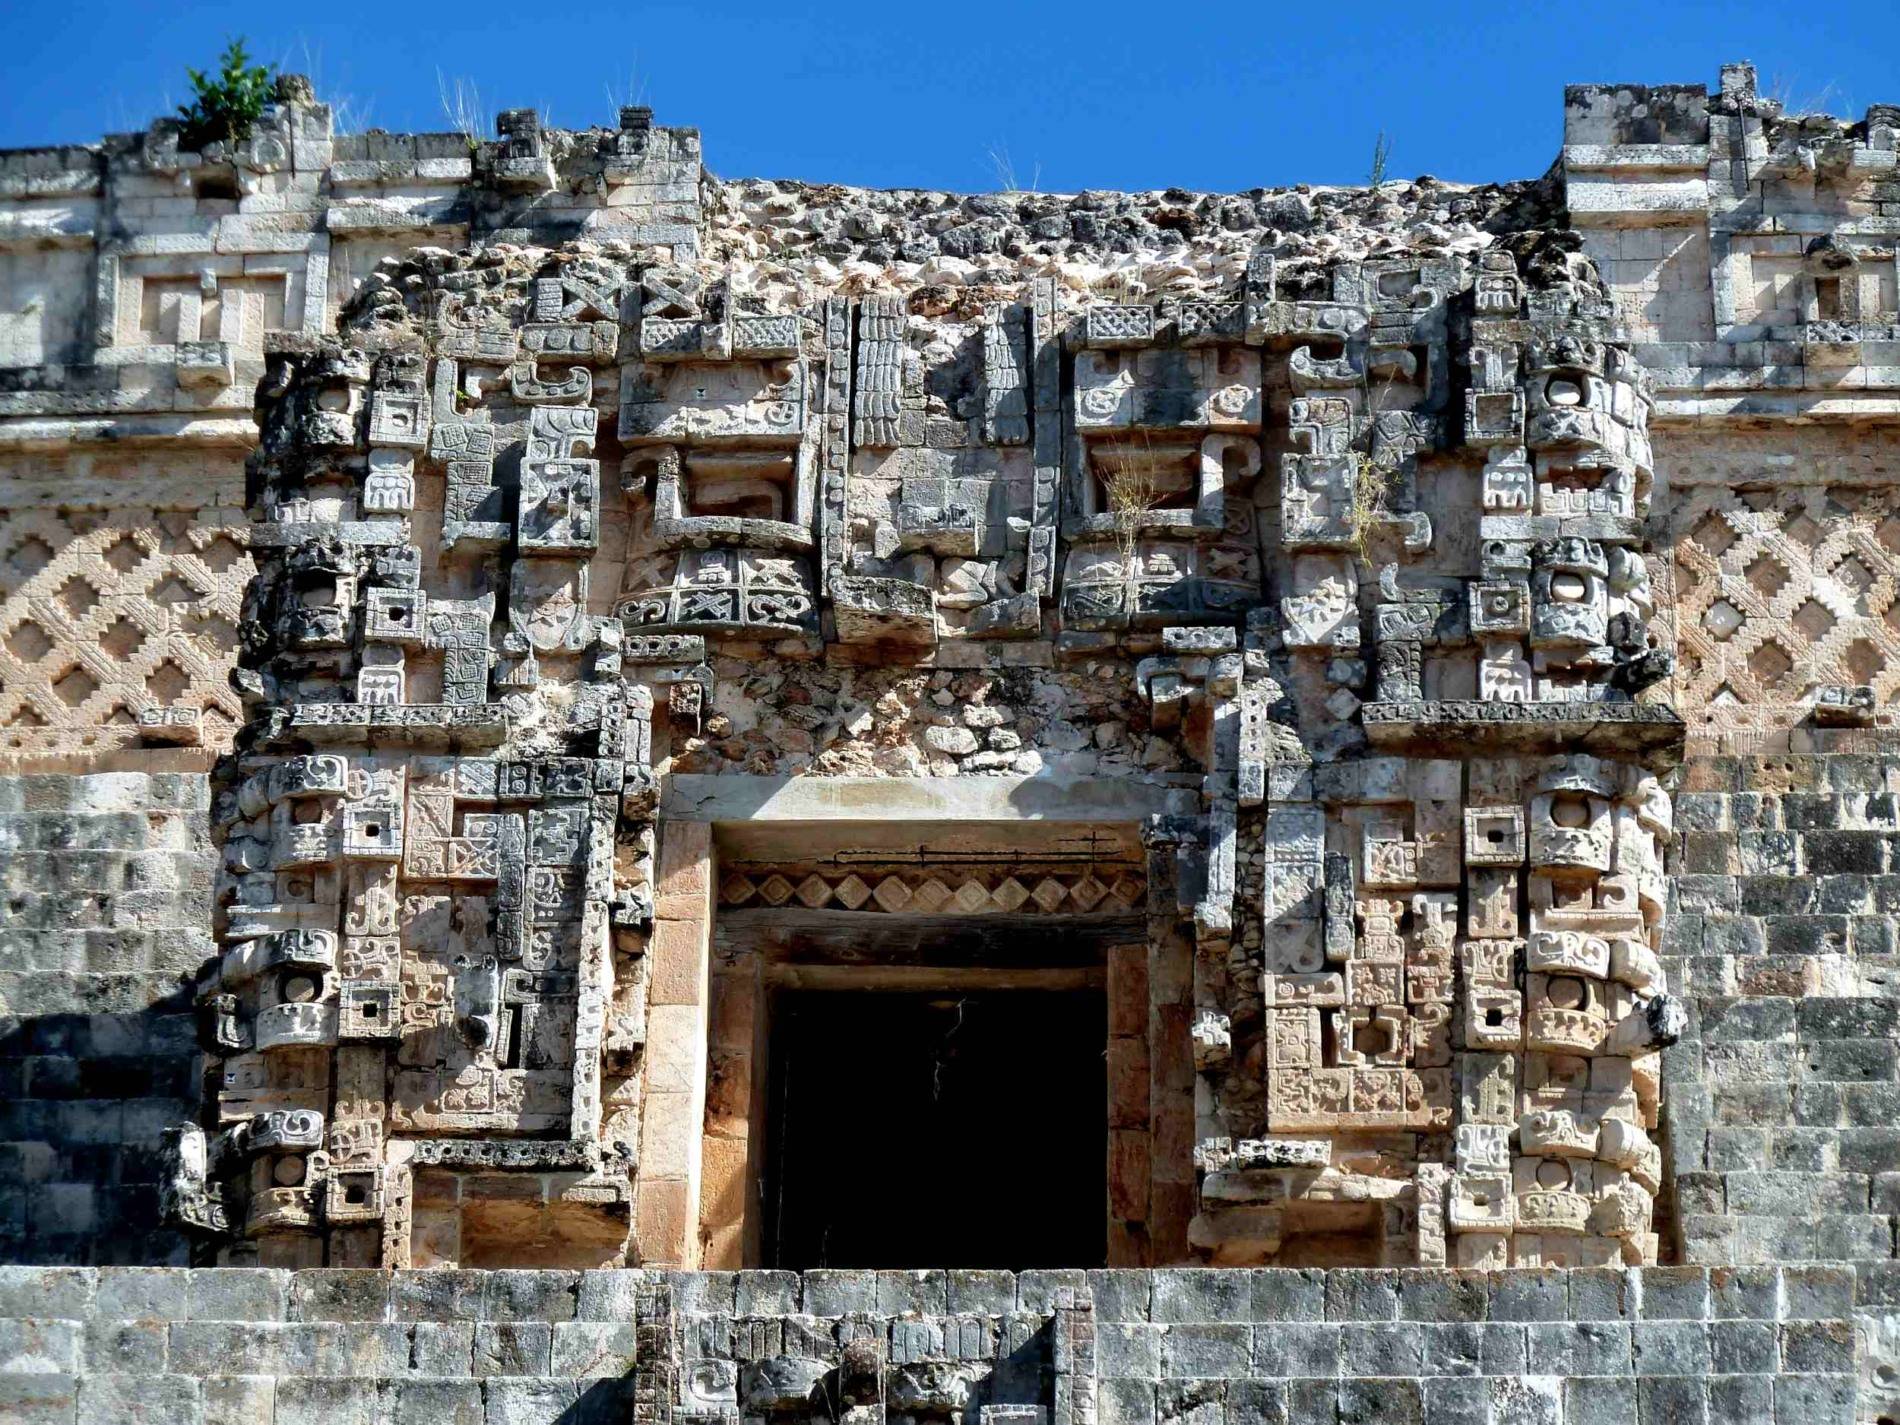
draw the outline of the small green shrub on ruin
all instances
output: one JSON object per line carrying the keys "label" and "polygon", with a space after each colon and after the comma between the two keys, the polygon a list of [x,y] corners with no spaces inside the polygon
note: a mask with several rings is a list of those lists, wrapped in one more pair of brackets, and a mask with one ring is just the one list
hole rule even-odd
{"label": "small green shrub on ruin", "polygon": [[190,104],[178,107],[183,127],[180,142],[185,149],[200,149],[213,142],[236,144],[247,138],[261,118],[272,94],[276,77],[267,66],[253,64],[241,38],[232,40],[223,53],[215,76],[198,69],[186,70],[194,97]]}

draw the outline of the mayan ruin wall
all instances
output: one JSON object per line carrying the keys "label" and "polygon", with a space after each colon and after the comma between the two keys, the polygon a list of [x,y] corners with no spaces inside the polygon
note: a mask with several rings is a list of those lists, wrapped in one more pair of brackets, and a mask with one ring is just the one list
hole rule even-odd
{"label": "mayan ruin wall", "polygon": [[244,139],[190,146],[173,120],[91,145],[0,153],[0,1265],[0,1418],[35,1425],[614,1421],[674,1425],[1270,1425],[1274,1422],[1900,1421],[1900,105],[1849,118],[1784,114],[1738,63],[1707,85],[1570,87],[1551,170],[1506,185],[969,195],[715,176],[696,132],[623,107],[611,127],[567,132],[510,109],[487,135],[336,133],[330,109],[294,75]]}

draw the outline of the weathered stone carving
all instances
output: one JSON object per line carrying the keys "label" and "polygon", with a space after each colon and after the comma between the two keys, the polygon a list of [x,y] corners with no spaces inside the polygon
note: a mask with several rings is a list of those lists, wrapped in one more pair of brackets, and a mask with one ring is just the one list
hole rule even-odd
{"label": "weathered stone carving", "polygon": [[[249,597],[247,690],[259,714],[242,737],[215,810],[225,852],[219,929],[227,950],[209,992],[223,1081],[215,1117],[254,1125],[241,1139],[228,1132],[211,1158],[242,1253],[263,1261],[409,1264],[417,1254],[456,1261],[467,1208],[454,1189],[459,1169],[542,1170],[538,1198],[548,1214],[598,1219],[610,1244],[626,1235],[631,1144],[602,1136],[606,1033],[618,955],[608,930],[622,786],[645,775],[644,698],[620,684],[620,625],[589,609],[589,564],[602,536],[598,464],[582,455],[596,436],[587,365],[555,384],[510,367],[505,401],[472,412],[463,401],[489,386],[480,353],[436,356],[431,411],[428,363],[405,322],[376,307],[364,344],[290,343],[278,351],[260,397],[264,436],[253,465],[260,571]],[[448,330],[529,331],[577,360],[612,358],[616,328],[546,340],[559,321],[618,314],[612,287],[589,268],[521,279],[484,310],[453,301]],[[506,503],[481,494],[447,518],[473,450],[485,456],[477,489],[512,471]],[[441,492],[445,517],[439,543],[411,532],[419,487]],[[464,1134],[555,1140],[527,1158],[507,1146],[470,1157]],[[637,977],[639,945],[620,958]]]}
{"label": "weathered stone carving", "polygon": [[[1601,237],[1628,218],[1627,173],[1701,173],[1701,213],[1721,213],[1729,162],[1856,195],[1895,126],[1806,136],[1774,128],[1740,71],[1717,97],[1640,116],[1617,94],[1584,94],[1570,117],[1564,177],[1577,233],[1531,215],[1530,195],[1457,195],[1456,241],[1375,217],[1325,259],[1301,255],[1267,205],[984,195],[924,219],[897,197],[720,183],[699,169],[697,136],[630,106],[612,127],[571,134],[511,110],[490,142],[345,158],[308,94],[288,96],[241,152],[190,155],[155,130],[137,171],[313,195],[317,218],[254,255],[248,209],[205,246],[114,237],[96,246],[100,409],[256,416],[248,540],[219,523],[10,511],[0,543],[0,725],[40,753],[106,719],[159,757],[243,723],[218,777],[219,957],[199,986],[217,1101],[177,1146],[169,1197],[227,1261],[488,1264],[502,1209],[585,1262],[739,1260],[758,1232],[698,1218],[758,1150],[724,1096],[744,1014],[709,988],[716,918],[784,912],[867,938],[908,917],[1063,922],[1111,936],[1109,986],[1140,983],[1111,1024],[1111,1256],[1118,1262],[1580,1264],[1653,1260],[1660,1047],[1681,1027],[1659,961],[1675,697],[1788,707],[1847,736],[1887,717],[1892,557],[1887,504],[1852,478],[1736,499],[1689,479],[1656,523],[1678,531],[1672,562],[1652,561],[1653,412],[1698,415],[1710,341],[1782,341],[1816,374],[1862,361],[1894,326],[1890,238],[1850,216],[1797,234],[1709,227],[1709,332],[1661,334]],[[867,817],[860,845],[736,855],[682,805],[797,800],[824,777],[929,779],[904,815]],[[1003,822],[1077,786],[1131,833],[1108,854],[956,860],[891,830],[968,797]],[[742,1379],[648,1381],[647,1412],[725,1416],[796,1397],[809,1354],[786,1346]],[[851,1412],[952,1408],[959,1385],[894,1349],[846,1381]],[[1194,260],[1088,269],[1070,259],[1155,242],[1167,217]],[[1062,1328],[1084,1352],[1089,1321],[1078,1303]]]}
{"label": "weathered stone carving", "polygon": [[1081,632],[1236,620],[1257,597],[1261,577],[1252,486],[1261,472],[1262,355],[1251,347],[1240,302],[1090,307],[1070,333],[1073,398],[1063,503],[1065,627]]}
{"label": "weathered stone carving", "polygon": [[718,288],[701,292],[693,275],[657,266],[644,270],[639,333],[640,361],[623,367],[619,435],[629,452],[622,461],[622,487],[633,497],[633,522],[618,614],[629,632],[711,629],[769,635],[813,635],[817,624],[817,591],[812,562],[817,449],[808,417],[816,375],[804,352],[804,322],[797,312],[775,317],[735,314]]}
{"label": "weathered stone carving", "polygon": [[[1475,265],[1369,263],[1335,270],[1332,307],[1262,304],[1262,326],[1331,340],[1288,355],[1295,450],[1282,458],[1280,626],[1245,666],[1290,724],[1288,765],[1242,773],[1243,805],[1264,804],[1264,1123],[1232,1087],[1216,1091],[1224,1117],[1201,1129],[1202,1200],[1192,1239],[1221,1261],[1301,1259],[1301,1240],[1359,1222],[1377,1259],[1485,1266],[1654,1260],[1649,1214],[1660,1161],[1634,1144],[1655,1126],[1657,1055],[1681,1012],[1664,993],[1655,951],[1668,798],[1646,765],[1652,742],[1643,707],[1599,758],[1565,753],[1576,701],[1616,707],[1668,669],[1655,645],[1641,529],[1649,484],[1643,376],[1608,337],[1604,298],[1587,268],[1524,278],[1505,251]],[[1421,504],[1428,464],[1441,487],[1459,464],[1475,473],[1476,505]],[[1245,714],[1241,767],[1273,745],[1271,713]],[[1207,886],[1219,886],[1220,794],[1212,792]],[[1197,1066],[1219,1085],[1239,1056],[1203,1052]],[[1338,757],[1367,738],[1399,757]],[[1318,1172],[1301,1182],[1268,1167],[1308,1161]],[[1364,636],[1361,571],[1376,585]],[[1608,1121],[1616,1159],[1594,1159]],[[1452,366],[1470,373],[1460,411]],[[1226,1143],[1272,1145],[1236,1156]],[[1425,1145],[1456,1142],[1448,1159]]]}
{"label": "weathered stone carving", "polygon": [[[1061,306],[1045,282],[962,323],[920,317],[893,295],[774,313],[665,251],[576,249],[417,260],[362,293],[337,339],[279,342],[261,393],[245,688],[253,712],[221,795],[224,965],[205,993],[224,1124],[303,1115],[311,1142],[255,1129],[179,1159],[179,1212],[207,1232],[226,1219],[245,1256],[296,1262],[459,1260],[484,1208],[469,1173],[538,1170],[539,1209],[622,1251],[648,1038],[648,937],[679,934],[652,898],[654,692],[674,748],[706,734],[716,646],[928,660],[960,641],[1049,639],[1059,657],[1126,660],[1152,729],[1200,769],[1200,810],[1148,828],[1171,889],[1117,872],[935,873],[859,857],[850,869],[730,868],[717,902],[918,915],[1149,913],[1193,927],[1190,1061],[1205,1085],[1193,1158],[1203,1175],[1190,1241],[1219,1261],[1297,1259],[1313,1233],[1360,1233],[1371,1260],[1481,1263],[1652,1261],[1657,1046],[1678,1030],[1654,954],[1668,801],[1647,765],[1669,736],[1666,711],[1630,702],[1658,665],[1641,531],[1649,483],[1643,375],[1609,338],[1600,289],[1585,266],[1521,273],[1509,255],[1334,265],[1322,301],[1288,291],[1263,257],[1230,300]],[[529,183],[541,140],[533,126],[507,136],[495,181]],[[957,722],[925,735],[948,758],[981,744]],[[1575,749],[1578,703],[1603,710],[1588,754]],[[1283,447],[1278,482],[1263,481],[1267,440]],[[600,460],[619,462],[621,495],[602,489]]]}

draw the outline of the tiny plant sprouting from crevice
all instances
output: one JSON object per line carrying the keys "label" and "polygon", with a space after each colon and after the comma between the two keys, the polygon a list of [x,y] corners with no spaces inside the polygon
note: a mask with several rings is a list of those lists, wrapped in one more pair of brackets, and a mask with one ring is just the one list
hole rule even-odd
{"label": "tiny plant sprouting from crevice", "polygon": [[1382,129],[1377,133],[1367,180],[1367,187],[1374,189],[1379,188],[1386,179],[1388,163],[1391,152],[1391,143],[1388,133]]}
{"label": "tiny plant sprouting from crevice", "polygon": [[608,81],[604,83],[609,115],[616,115],[622,109],[639,106],[649,106],[648,84],[645,75],[639,71],[636,65],[629,64],[624,86]]}
{"label": "tiny plant sprouting from crevice", "polygon": [[[1353,550],[1362,561],[1371,563],[1370,545],[1374,529],[1394,515],[1392,503],[1401,486],[1402,478],[1399,468],[1382,466],[1375,462],[1368,452],[1354,450],[1349,455],[1353,471],[1350,539]],[[1393,373],[1377,386],[1367,389],[1368,432],[1388,405],[1388,395],[1396,380]]]}
{"label": "tiny plant sprouting from crevice", "polygon": [[362,100],[358,95],[330,82],[326,72],[324,53],[321,44],[313,47],[306,36],[299,36],[294,53],[288,46],[277,63],[277,74],[300,73],[308,78],[311,93],[322,96],[331,109],[334,132],[339,136],[365,133],[372,125],[375,100]]}
{"label": "tiny plant sprouting from crevice", "polygon": [[1143,453],[1132,461],[1124,455],[1114,459],[1102,473],[1102,485],[1128,600],[1128,611],[1131,616],[1135,613],[1139,549],[1140,541],[1148,515],[1160,505],[1163,497],[1150,437],[1146,430],[1137,430]]}
{"label": "tiny plant sprouting from crevice", "polygon": [[251,134],[271,98],[276,77],[267,66],[254,64],[241,38],[231,40],[222,54],[215,75],[196,69],[186,69],[193,96],[191,104],[178,106],[182,124],[181,147],[198,150],[213,142],[240,143]]}
{"label": "tiny plant sprouting from crevice", "polygon": [[462,75],[450,81],[439,68],[437,74],[439,102],[452,131],[462,135],[471,152],[480,146],[487,128],[487,121],[479,90],[473,81]]}
{"label": "tiny plant sprouting from crevice", "polygon": [[1040,177],[1040,162],[1034,165],[1027,188],[1020,184],[1008,147],[992,143],[987,149],[988,160],[995,177],[996,191],[1003,194],[1033,193],[1039,191]]}
{"label": "tiny plant sprouting from crevice", "polygon": [[1366,452],[1354,451],[1349,454],[1353,467],[1354,484],[1350,520],[1352,549],[1363,562],[1371,563],[1371,541],[1375,527],[1393,517],[1391,502],[1399,487],[1400,471],[1395,467],[1381,467]]}
{"label": "tiny plant sprouting from crevice", "polygon": [[1133,579],[1138,542],[1146,516],[1158,506],[1160,495],[1159,484],[1150,465],[1144,462],[1137,466],[1119,462],[1105,475],[1103,483],[1109,512],[1113,518],[1116,543],[1126,577]]}
{"label": "tiny plant sprouting from crevice", "polygon": [[1810,114],[1833,114],[1837,107],[1843,112],[1852,112],[1853,106],[1837,82],[1830,80],[1817,90],[1807,90],[1797,96],[1792,76],[1775,73],[1761,93],[1760,98],[1780,105],[1783,114],[1791,116]]}

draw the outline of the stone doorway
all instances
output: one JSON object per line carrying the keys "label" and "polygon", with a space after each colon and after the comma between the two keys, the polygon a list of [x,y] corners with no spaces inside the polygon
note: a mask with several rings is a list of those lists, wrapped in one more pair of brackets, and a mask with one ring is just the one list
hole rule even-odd
{"label": "stone doorway", "polygon": [[[1111,1002],[1146,995],[1145,917],[1129,908],[1145,897],[1135,876],[1113,906],[1073,915],[974,910],[967,915],[869,913],[831,908],[721,906],[713,932],[700,1233],[711,1257],[747,1266],[1102,1265],[1104,1232],[1121,1211],[1106,1182],[1126,1104],[1116,1103],[1115,1069],[1122,1057],[1145,1058],[1145,1033],[1118,1036]],[[1082,1157],[1060,1197],[1063,1209],[1086,1220],[1043,1262],[1001,1242],[982,1249],[920,1220],[956,1201],[914,1178],[1020,1175],[1040,1132],[1042,1141],[1067,1143]],[[876,1218],[848,1250],[822,1232],[856,1193],[864,1197],[853,1210]],[[932,1084],[932,1050],[953,1044],[967,1050],[944,1083]],[[978,1105],[984,1093],[996,1100],[987,1146]],[[958,1006],[984,1038],[956,1034]],[[1025,1215],[1019,1176],[1014,1216]],[[1038,1014],[1052,1021],[1034,1043]],[[844,1189],[836,1181],[847,1174],[865,1180]]]}
{"label": "stone doorway", "polygon": [[984,1268],[1101,1266],[1106,1253],[1106,1003],[1100,990],[779,991],[771,1012],[764,1246],[765,1263],[779,1268],[904,1268],[932,1264]]}
{"label": "stone doorway", "polygon": [[[931,1106],[893,1100],[852,1120],[849,1080],[876,1080],[879,1060],[904,1054],[902,1042],[865,1043],[857,1063],[828,1069],[851,1139],[833,1147],[826,1173],[859,1172],[892,1184],[925,1169],[950,1177],[1036,1171],[1040,1183],[1028,1216],[1045,1219],[1057,1196],[1076,1229],[1055,1245],[1046,1232],[1022,1245],[923,1244],[915,1220],[899,1236],[913,1265],[1141,1265],[1155,1259],[1154,1205],[1167,1208],[1169,1258],[1182,1255],[1189,1184],[1154,1178],[1155,1144],[1163,1133],[1185,1164],[1192,1126],[1187,955],[1173,898],[1151,906],[1152,856],[1138,820],[1157,809],[1124,800],[1104,817],[1087,787],[1067,790],[1052,810],[1096,813],[1009,820],[1010,811],[1040,811],[1033,791],[1002,783],[948,802],[950,810],[996,810],[1001,816],[883,819],[772,816],[778,805],[750,809],[725,786],[690,788],[696,808],[752,812],[742,820],[668,824],[659,857],[655,969],[639,1217],[641,1260],[718,1267],[850,1265],[877,1257],[868,1239],[846,1257],[798,1235],[799,1137],[775,1171],[787,1062],[797,1066],[799,1025],[825,998],[867,1014],[928,1016],[929,1003],[976,1004],[999,1025],[1014,1024],[1031,1002],[1062,1017],[1035,1043],[966,1066],[999,1107],[986,1131],[966,1109],[925,1128]],[[1051,1191],[1068,1166],[1049,1167],[1049,1145],[1074,1133],[1076,1161],[1060,1194]],[[830,785],[790,809],[828,811],[840,792]],[[789,1102],[795,1131],[801,1104],[795,1082]],[[901,1213],[908,1198],[893,1187],[887,1199]],[[830,1113],[821,1082],[816,1113]]]}

